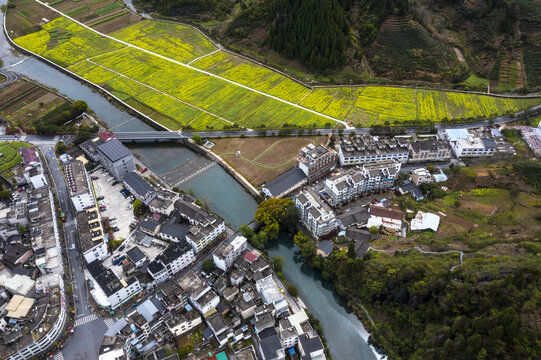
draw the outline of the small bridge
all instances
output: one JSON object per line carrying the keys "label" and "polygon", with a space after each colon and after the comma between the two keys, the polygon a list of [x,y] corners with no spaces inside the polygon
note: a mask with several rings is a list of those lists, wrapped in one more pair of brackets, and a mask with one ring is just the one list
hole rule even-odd
{"label": "small bridge", "polygon": [[147,142],[156,141],[160,142],[163,141],[181,141],[188,138],[180,133],[172,131],[144,131],[140,132],[114,132],[115,137],[122,142],[142,142],[149,141]]}

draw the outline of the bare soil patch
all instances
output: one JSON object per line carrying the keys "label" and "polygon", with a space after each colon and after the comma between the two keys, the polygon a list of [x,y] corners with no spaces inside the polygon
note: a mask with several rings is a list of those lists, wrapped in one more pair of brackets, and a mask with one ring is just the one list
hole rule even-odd
{"label": "bare soil patch", "polygon": [[461,200],[460,203],[460,209],[463,209],[472,210],[478,213],[488,216],[492,215],[497,209],[497,207],[473,201],[467,200]]}
{"label": "bare soil patch", "polygon": [[447,215],[446,217],[442,217],[442,222],[457,225],[469,231],[473,230],[475,228],[475,224],[467,220],[454,215]]}
{"label": "bare soil patch", "polygon": [[[299,153],[301,148],[311,143],[320,143],[324,141],[324,137],[317,137],[287,137],[233,138],[220,139],[213,141],[217,144],[211,149],[238,170],[246,179],[256,186],[272,180],[295,165],[295,158]],[[240,157],[236,155],[238,150],[240,153]],[[266,167],[275,167],[270,169]]]}

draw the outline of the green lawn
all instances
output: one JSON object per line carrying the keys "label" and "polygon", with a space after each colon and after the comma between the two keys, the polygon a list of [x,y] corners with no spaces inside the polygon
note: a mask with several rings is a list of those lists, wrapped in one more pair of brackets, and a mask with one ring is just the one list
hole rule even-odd
{"label": "green lawn", "polygon": [[31,147],[31,145],[23,142],[0,142],[0,173],[3,173],[13,168],[18,165],[22,162],[22,158],[19,153],[19,150],[24,147]]}

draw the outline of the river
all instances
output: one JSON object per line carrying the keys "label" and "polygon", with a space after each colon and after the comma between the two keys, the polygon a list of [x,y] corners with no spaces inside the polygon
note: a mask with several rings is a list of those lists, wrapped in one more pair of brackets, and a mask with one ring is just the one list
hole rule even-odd
{"label": "river", "polygon": [[330,352],[335,360],[347,359],[356,360],[377,360],[372,348],[368,346],[367,341],[369,335],[356,315],[348,311],[346,305],[346,300],[335,292],[332,282],[323,279],[320,272],[309,267],[304,261],[297,246],[293,244],[292,235],[281,235],[278,239],[269,243],[267,250],[270,257],[279,256],[284,257],[283,273],[287,281],[297,287],[299,295],[309,310],[321,322]]}
{"label": "river", "polygon": [[[367,334],[359,320],[344,307],[344,301],[333,291],[330,283],[323,281],[318,273],[308,268],[301,262],[295,262],[295,249],[287,238],[272,244],[269,250],[270,256],[283,256],[285,260],[284,273],[287,279],[299,289],[300,296],[314,315],[321,320],[331,353],[335,360],[349,359],[371,360],[377,359],[366,343]],[[75,100],[80,99],[85,101],[98,117],[115,131],[143,131],[152,129],[149,125],[111,104],[108,100],[85,85],[50,66],[38,60],[18,53],[10,46],[2,31],[0,31],[0,56],[5,68],[19,75],[27,77]],[[234,228],[250,222],[253,218],[257,205],[250,195],[230,176],[219,166],[215,166],[180,186],[187,190],[192,189],[196,196],[205,200],[212,209],[221,216]],[[195,156],[194,152],[183,147],[170,144],[166,146],[148,146],[137,145],[129,146],[133,151],[141,155],[141,160],[160,175]],[[4,20],[4,15],[0,12],[0,25]],[[5,4],[7,0],[0,0],[0,5]]]}

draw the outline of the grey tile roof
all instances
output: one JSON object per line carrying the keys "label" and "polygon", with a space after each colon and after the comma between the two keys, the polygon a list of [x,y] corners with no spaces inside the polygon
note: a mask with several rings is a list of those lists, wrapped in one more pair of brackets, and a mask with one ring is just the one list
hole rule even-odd
{"label": "grey tile roof", "polygon": [[160,229],[160,233],[162,233],[175,238],[184,239],[186,235],[189,231],[189,227],[178,224],[163,224]]}
{"label": "grey tile roof", "polygon": [[326,240],[323,240],[317,248],[317,250],[319,250],[323,252],[327,255],[329,255],[332,251],[334,249],[334,245],[330,241]]}
{"label": "grey tile roof", "polygon": [[297,184],[301,182],[306,180],[306,174],[299,168],[295,167],[287,171],[268,183],[263,186],[268,189],[273,196],[277,197]]}
{"label": "grey tile roof", "polygon": [[141,250],[140,251],[139,247],[135,246],[126,253],[128,257],[132,260],[132,262],[136,263],[145,258],[145,256]]}
{"label": "grey tile roof", "polygon": [[129,172],[124,176],[123,180],[125,184],[131,188],[138,194],[143,197],[145,197],[150,193],[154,192],[155,190],[147,181],[140,177],[137,173],[133,172]]}
{"label": "grey tile roof", "polygon": [[117,161],[123,158],[132,154],[130,150],[129,150],[116,139],[112,139],[98,146],[99,151],[113,162]]}

